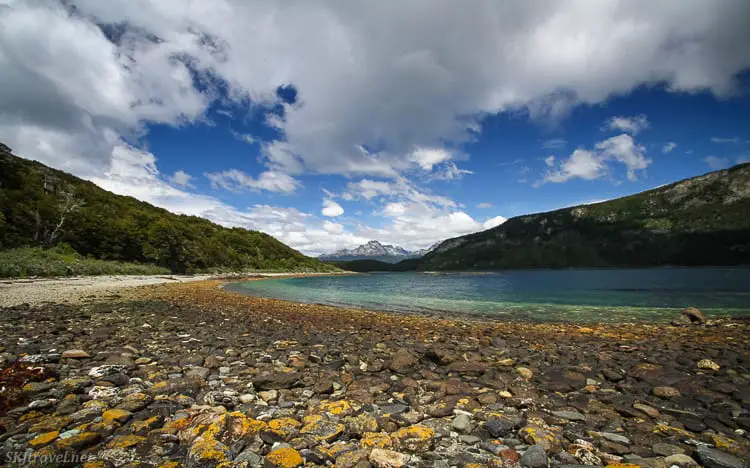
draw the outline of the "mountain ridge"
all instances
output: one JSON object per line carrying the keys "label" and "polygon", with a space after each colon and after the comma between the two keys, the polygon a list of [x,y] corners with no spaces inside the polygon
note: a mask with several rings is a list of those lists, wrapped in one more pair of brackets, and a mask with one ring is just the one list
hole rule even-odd
{"label": "mountain ridge", "polygon": [[419,262],[417,270],[473,270],[519,268],[614,267],[680,265],[685,266],[720,265],[750,265],[750,162],[727,169],[712,172],[628,196],[598,203],[515,217],[495,228],[446,240]]}

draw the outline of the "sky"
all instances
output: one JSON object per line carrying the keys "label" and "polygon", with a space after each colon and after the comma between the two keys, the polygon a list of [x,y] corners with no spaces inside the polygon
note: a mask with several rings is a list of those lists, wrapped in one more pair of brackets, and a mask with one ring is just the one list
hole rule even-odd
{"label": "sky", "polygon": [[351,248],[373,239],[411,249],[425,248],[440,240],[494,227],[514,216],[615,198],[750,160],[750,2],[743,0],[620,0],[525,0],[456,2],[451,0],[370,1],[112,0],[0,0],[0,139],[17,154],[78,175],[116,193],[132,196],[175,212],[202,216],[223,225],[262,230],[310,256]]}

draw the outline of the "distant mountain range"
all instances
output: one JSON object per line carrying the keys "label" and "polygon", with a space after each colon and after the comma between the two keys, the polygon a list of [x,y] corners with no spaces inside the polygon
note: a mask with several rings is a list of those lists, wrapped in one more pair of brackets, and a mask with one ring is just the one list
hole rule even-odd
{"label": "distant mountain range", "polygon": [[403,260],[422,257],[437,247],[439,242],[426,249],[422,249],[414,251],[410,251],[398,246],[382,244],[376,240],[371,240],[365,244],[352,249],[343,249],[330,254],[321,255],[318,259],[326,261],[376,260],[381,262],[390,263],[396,263]]}

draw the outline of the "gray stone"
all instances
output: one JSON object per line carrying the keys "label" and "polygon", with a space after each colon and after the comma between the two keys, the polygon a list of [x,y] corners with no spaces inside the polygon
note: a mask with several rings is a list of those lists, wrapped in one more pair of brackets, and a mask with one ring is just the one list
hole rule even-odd
{"label": "gray stone", "polygon": [[193,367],[188,369],[184,376],[188,377],[193,377],[202,379],[206,379],[210,373],[210,369],[203,367]]}
{"label": "gray stone", "polygon": [[747,468],[747,466],[743,460],[735,456],[722,451],[704,446],[699,446],[695,452],[699,462],[706,468]]}
{"label": "gray stone", "polygon": [[464,414],[460,414],[454,418],[452,424],[452,428],[458,432],[464,434],[470,433],[473,427],[470,416]]}
{"label": "gray stone", "polygon": [[551,414],[557,417],[574,421],[582,421],[586,418],[584,415],[578,412],[572,411],[552,411]]}
{"label": "gray stone", "polygon": [[700,465],[692,458],[684,454],[676,454],[668,456],[663,461],[670,467],[675,466],[681,468],[700,468]]}
{"label": "gray stone", "polygon": [[544,449],[541,445],[533,445],[526,450],[520,457],[520,462],[521,466],[531,468],[546,468],[550,464],[546,453]]}
{"label": "gray stone", "polygon": [[238,455],[234,460],[236,462],[247,462],[250,467],[262,466],[263,462],[263,458],[261,456],[249,449],[246,449]]}
{"label": "gray stone", "polygon": [[628,445],[632,442],[628,438],[619,434],[608,432],[600,432],[601,437],[611,442]]}

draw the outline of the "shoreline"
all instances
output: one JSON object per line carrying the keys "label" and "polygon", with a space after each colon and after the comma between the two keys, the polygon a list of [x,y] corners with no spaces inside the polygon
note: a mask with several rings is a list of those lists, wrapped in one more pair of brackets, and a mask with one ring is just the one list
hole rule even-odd
{"label": "shoreline", "polygon": [[0,358],[6,369],[14,357],[49,372],[25,385],[0,418],[0,456],[29,451],[34,457],[67,455],[94,456],[93,468],[121,466],[120,459],[141,466],[168,467],[186,466],[267,467],[322,466],[333,463],[338,467],[391,466],[531,466],[629,463],[644,467],[695,466],[743,467],[750,454],[750,322],[719,319],[713,325],[516,323],[420,317],[260,298],[224,290],[221,285],[233,280],[212,279],[187,283],[170,283],[123,289],[113,299],[105,296],[72,304],[48,304],[2,308]]}

